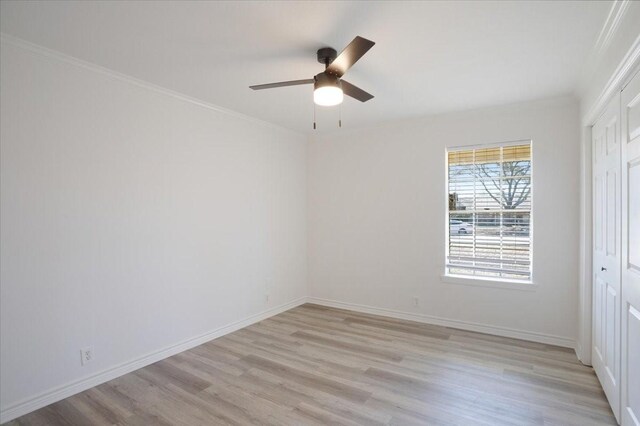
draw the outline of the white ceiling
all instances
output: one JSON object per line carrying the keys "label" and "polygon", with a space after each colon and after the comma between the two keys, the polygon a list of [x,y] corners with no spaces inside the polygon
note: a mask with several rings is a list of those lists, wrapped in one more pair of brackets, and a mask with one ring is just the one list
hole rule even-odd
{"label": "white ceiling", "polygon": [[[363,104],[348,97],[342,107],[343,127],[365,126],[388,120],[516,102],[572,93],[577,87],[580,74],[607,16],[612,3],[591,1],[405,2],[194,2],[144,1],[130,2],[66,1],[24,2],[2,1],[0,27],[2,32],[235,111],[300,131],[311,132],[313,112],[312,86],[300,86],[253,92],[248,85],[295,79],[310,78],[324,68],[316,61],[315,52],[320,47],[331,46],[339,51],[358,34],[377,43],[346,75],[346,79],[375,95],[375,99]],[[318,108],[319,129],[335,129],[338,108]]]}

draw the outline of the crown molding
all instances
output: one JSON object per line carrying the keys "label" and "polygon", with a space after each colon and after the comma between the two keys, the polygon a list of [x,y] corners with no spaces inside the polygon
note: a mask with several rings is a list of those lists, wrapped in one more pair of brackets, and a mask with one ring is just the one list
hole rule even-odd
{"label": "crown molding", "polygon": [[623,17],[628,9],[631,0],[616,0],[612,5],[606,20],[605,21],[599,35],[593,50],[595,55],[599,57],[609,46],[613,37],[617,31],[619,27]]}
{"label": "crown molding", "polygon": [[[608,15],[601,28],[597,39],[590,51],[581,73],[576,91],[577,96],[586,89],[594,73],[598,68],[611,44],[614,37],[620,29],[623,19],[631,4],[631,0],[616,0],[612,2]],[[583,114],[582,118],[585,125],[590,125],[597,117],[592,117],[593,110],[589,109],[587,114]],[[604,103],[598,98],[592,107],[597,110],[602,108]],[[604,90],[609,89],[608,83]],[[618,73],[617,69],[614,75]]]}
{"label": "crown molding", "polygon": [[621,61],[596,100],[589,108],[587,113],[583,116],[582,123],[585,126],[591,126],[603,111],[605,106],[615,93],[621,90],[624,86],[633,76],[640,65],[640,35],[634,41],[632,45],[624,57]]}
{"label": "crown molding", "polygon": [[66,54],[59,51],[48,48],[5,33],[0,32],[0,42],[26,50],[41,56],[64,62],[100,74],[149,90],[207,109],[239,119],[256,124],[272,128],[281,131],[299,136],[304,136],[304,134],[288,128],[225,108],[172,90],[116,71]]}

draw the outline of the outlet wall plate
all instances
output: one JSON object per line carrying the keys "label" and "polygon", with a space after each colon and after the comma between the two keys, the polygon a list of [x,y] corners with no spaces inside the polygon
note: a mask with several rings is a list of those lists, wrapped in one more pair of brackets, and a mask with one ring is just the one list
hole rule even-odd
{"label": "outlet wall plate", "polygon": [[272,277],[269,277],[265,278],[265,296],[264,300],[267,305],[270,301],[271,292],[272,282],[273,281]]}
{"label": "outlet wall plate", "polygon": [[83,366],[92,361],[94,356],[93,348],[92,346],[88,346],[81,349],[80,348],[81,361],[81,365]]}

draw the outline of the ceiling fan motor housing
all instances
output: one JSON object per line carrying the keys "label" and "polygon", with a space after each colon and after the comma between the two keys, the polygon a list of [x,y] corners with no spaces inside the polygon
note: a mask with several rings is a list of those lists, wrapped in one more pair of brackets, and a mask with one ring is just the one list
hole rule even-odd
{"label": "ceiling fan motor housing", "polygon": [[322,48],[317,51],[317,58],[318,62],[323,64],[327,66],[336,59],[337,55],[337,51],[335,49],[328,47],[324,48]]}

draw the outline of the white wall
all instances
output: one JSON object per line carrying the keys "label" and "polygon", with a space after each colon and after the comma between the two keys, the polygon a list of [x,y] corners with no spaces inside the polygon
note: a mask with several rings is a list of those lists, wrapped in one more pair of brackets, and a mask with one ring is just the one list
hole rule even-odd
{"label": "white wall", "polygon": [[[82,379],[305,296],[306,289],[306,138],[291,132],[194,103],[126,79],[44,53],[34,52],[4,40],[1,47],[1,302],[0,403],[3,411],[38,395]],[[92,344],[96,359],[81,368],[79,349]],[[270,302],[264,297],[270,282]]]}
{"label": "white wall", "polygon": [[[317,298],[490,326],[495,330],[506,328],[521,331],[530,336],[571,344],[576,336],[578,264],[579,139],[578,104],[572,97],[410,120],[367,129],[337,132],[318,136],[308,147],[308,245],[310,294]],[[494,288],[475,287],[441,282],[440,277],[444,270],[446,218],[445,147],[533,139],[533,188],[534,221],[533,278],[538,287],[534,292]],[[420,297],[420,307],[414,307],[413,296]]]}

